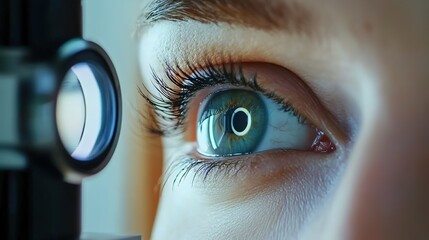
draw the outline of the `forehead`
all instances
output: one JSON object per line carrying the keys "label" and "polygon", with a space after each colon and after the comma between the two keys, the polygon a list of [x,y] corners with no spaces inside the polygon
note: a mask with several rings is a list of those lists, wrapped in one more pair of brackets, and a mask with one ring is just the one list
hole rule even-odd
{"label": "forehead", "polygon": [[148,26],[167,21],[172,22],[184,22],[193,21],[212,24],[225,23],[232,25],[270,30],[311,33],[328,34],[332,36],[335,32],[350,33],[354,36],[367,37],[369,33],[387,36],[397,35],[402,37],[409,34],[406,30],[416,30],[414,28],[428,22],[429,18],[426,13],[429,12],[429,3],[422,0],[403,1],[395,0],[385,1],[381,0],[375,1],[364,0],[356,1],[326,0],[322,2],[315,0],[274,0],[270,1],[256,0],[179,0],[175,1],[163,0],[146,0],[144,8],[138,19],[138,32]]}

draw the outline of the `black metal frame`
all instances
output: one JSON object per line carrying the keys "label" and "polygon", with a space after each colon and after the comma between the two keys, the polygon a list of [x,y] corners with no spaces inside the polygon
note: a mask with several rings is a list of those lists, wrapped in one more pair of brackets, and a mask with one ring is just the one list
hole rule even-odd
{"label": "black metal frame", "polygon": [[[109,162],[118,141],[121,124],[121,97],[119,84],[113,64],[102,48],[94,43],[82,40],[81,17],[81,0],[0,0],[0,239],[78,239],[81,231],[81,187],[80,182],[84,176],[95,174]],[[104,74],[105,79],[101,86],[104,93],[109,95],[115,110],[107,113],[113,115],[113,129],[104,133],[109,142],[89,161],[80,161],[70,156],[61,141],[56,124],[56,99],[64,77],[72,65],[86,61],[101,69],[100,74]]]}

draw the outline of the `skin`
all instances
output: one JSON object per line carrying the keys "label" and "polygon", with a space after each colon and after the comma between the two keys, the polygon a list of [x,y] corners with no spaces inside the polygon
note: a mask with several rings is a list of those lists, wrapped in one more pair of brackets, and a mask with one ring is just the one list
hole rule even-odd
{"label": "skin", "polygon": [[[194,21],[179,22],[161,21],[146,28],[140,36],[140,58],[142,77],[151,92],[151,66],[157,74],[163,75],[163,60],[185,59],[200,62],[207,56],[215,60],[221,51],[245,63],[251,63],[246,69],[250,72],[265,71],[264,87],[276,90],[274,81],[288,81],[286,77],[272,69],[271,65],[290,70],[309,86],[321,104],[312,106],[299,105],[306,97],[294,97],[294,102],[310,115],[314,124],[321,126],[338,148],[335,152],[323,155],[309,152],[268,152],[247,156],[246,168],[234,177],[220,174],[202,181],[198,176],[192,185],[192,172],[181,183],[173,186],[173,177],[167,180],[162,193],[152,235],[154,239],[427,239],[429,235],[429,137],[429,93],[429,3],[423,0],[401,1],[323,1],[301,1],[317,18],[319,37],[314,40],[302,34],[292,34],[287,31],[268,31],[223,23],[217,24],[205,24]],[[171,156],[192,150],[193,142],[183,142],[184,136],[163,139],[165,170],[176,159]],[[287,99],[287,91],[278,87],[279,94]],[[191,110],[188,117],[191,130],[194,116]],[[198,108],[198,104],[194,101],[190,108]]]}

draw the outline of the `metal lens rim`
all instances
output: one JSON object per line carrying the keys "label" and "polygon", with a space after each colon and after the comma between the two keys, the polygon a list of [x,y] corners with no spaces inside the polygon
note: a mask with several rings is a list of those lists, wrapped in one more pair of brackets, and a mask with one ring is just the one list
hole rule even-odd
{"label": "metal lens rim", "polygon": [[67,151],[60,138],[58,131],[58,126],[56,126],[57,132],[58,145],[59,154],[57,163],[64,173],[83,176],[95,174],[103,169],[109,162],[115,150],[119,138],[122,118],[122,100],[120,86],[116,72],[112,62],[105,51],[97,44],[81,39],[72,39],[64,44],[59,50],[57,56],[58,76],[63,82],[65,74],[74,65],[82,62],[96,65],[98,70],[93,73],[97,75],[107,75],[103,77],[97,77],[101,91],[105,97],[104,99],[109,102],[103,103],[111,106],[102,114],[109,117],[102,117],[103,121],[102,131],[98,137],[105,140],[103,144],[100,144],[95,147],[92,155],[86,161],[74,157]]}

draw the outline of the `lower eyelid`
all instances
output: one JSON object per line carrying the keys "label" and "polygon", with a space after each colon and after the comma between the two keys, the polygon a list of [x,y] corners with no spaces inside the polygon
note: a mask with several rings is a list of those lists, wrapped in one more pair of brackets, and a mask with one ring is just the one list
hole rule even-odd
{"label": "lower eyelid", "polygon": [[[169,174],[170,176],[169,181],[176,179],[175,187],[179,187],[183,182],[190,181],[195,189],[200,189],[205,192],[208,189],[217,189],[222,185],[222,191],[227,191],[236,196],[242,196],[251,193],[258,193],[263,192],[267,188],[290,181],[297,181],[293,179],[302,179],[312,171],[319,168],[328,171],[335,171],[342,166],[340,151],[329,155],[310,152],[274,150],[246,155],[221,158],[209,158],[200,156],[194,148],[193,153],[189,156],[196,159],[186,161],[200,161],[191,169],[183,168],[184,164],[178,164],[176,168],[171,168]],[[210,172],[206,172],[210,164],[214,164],[216,161],[223,164],[210,168]],[[177,179],[181,180],[180,184]]]}

